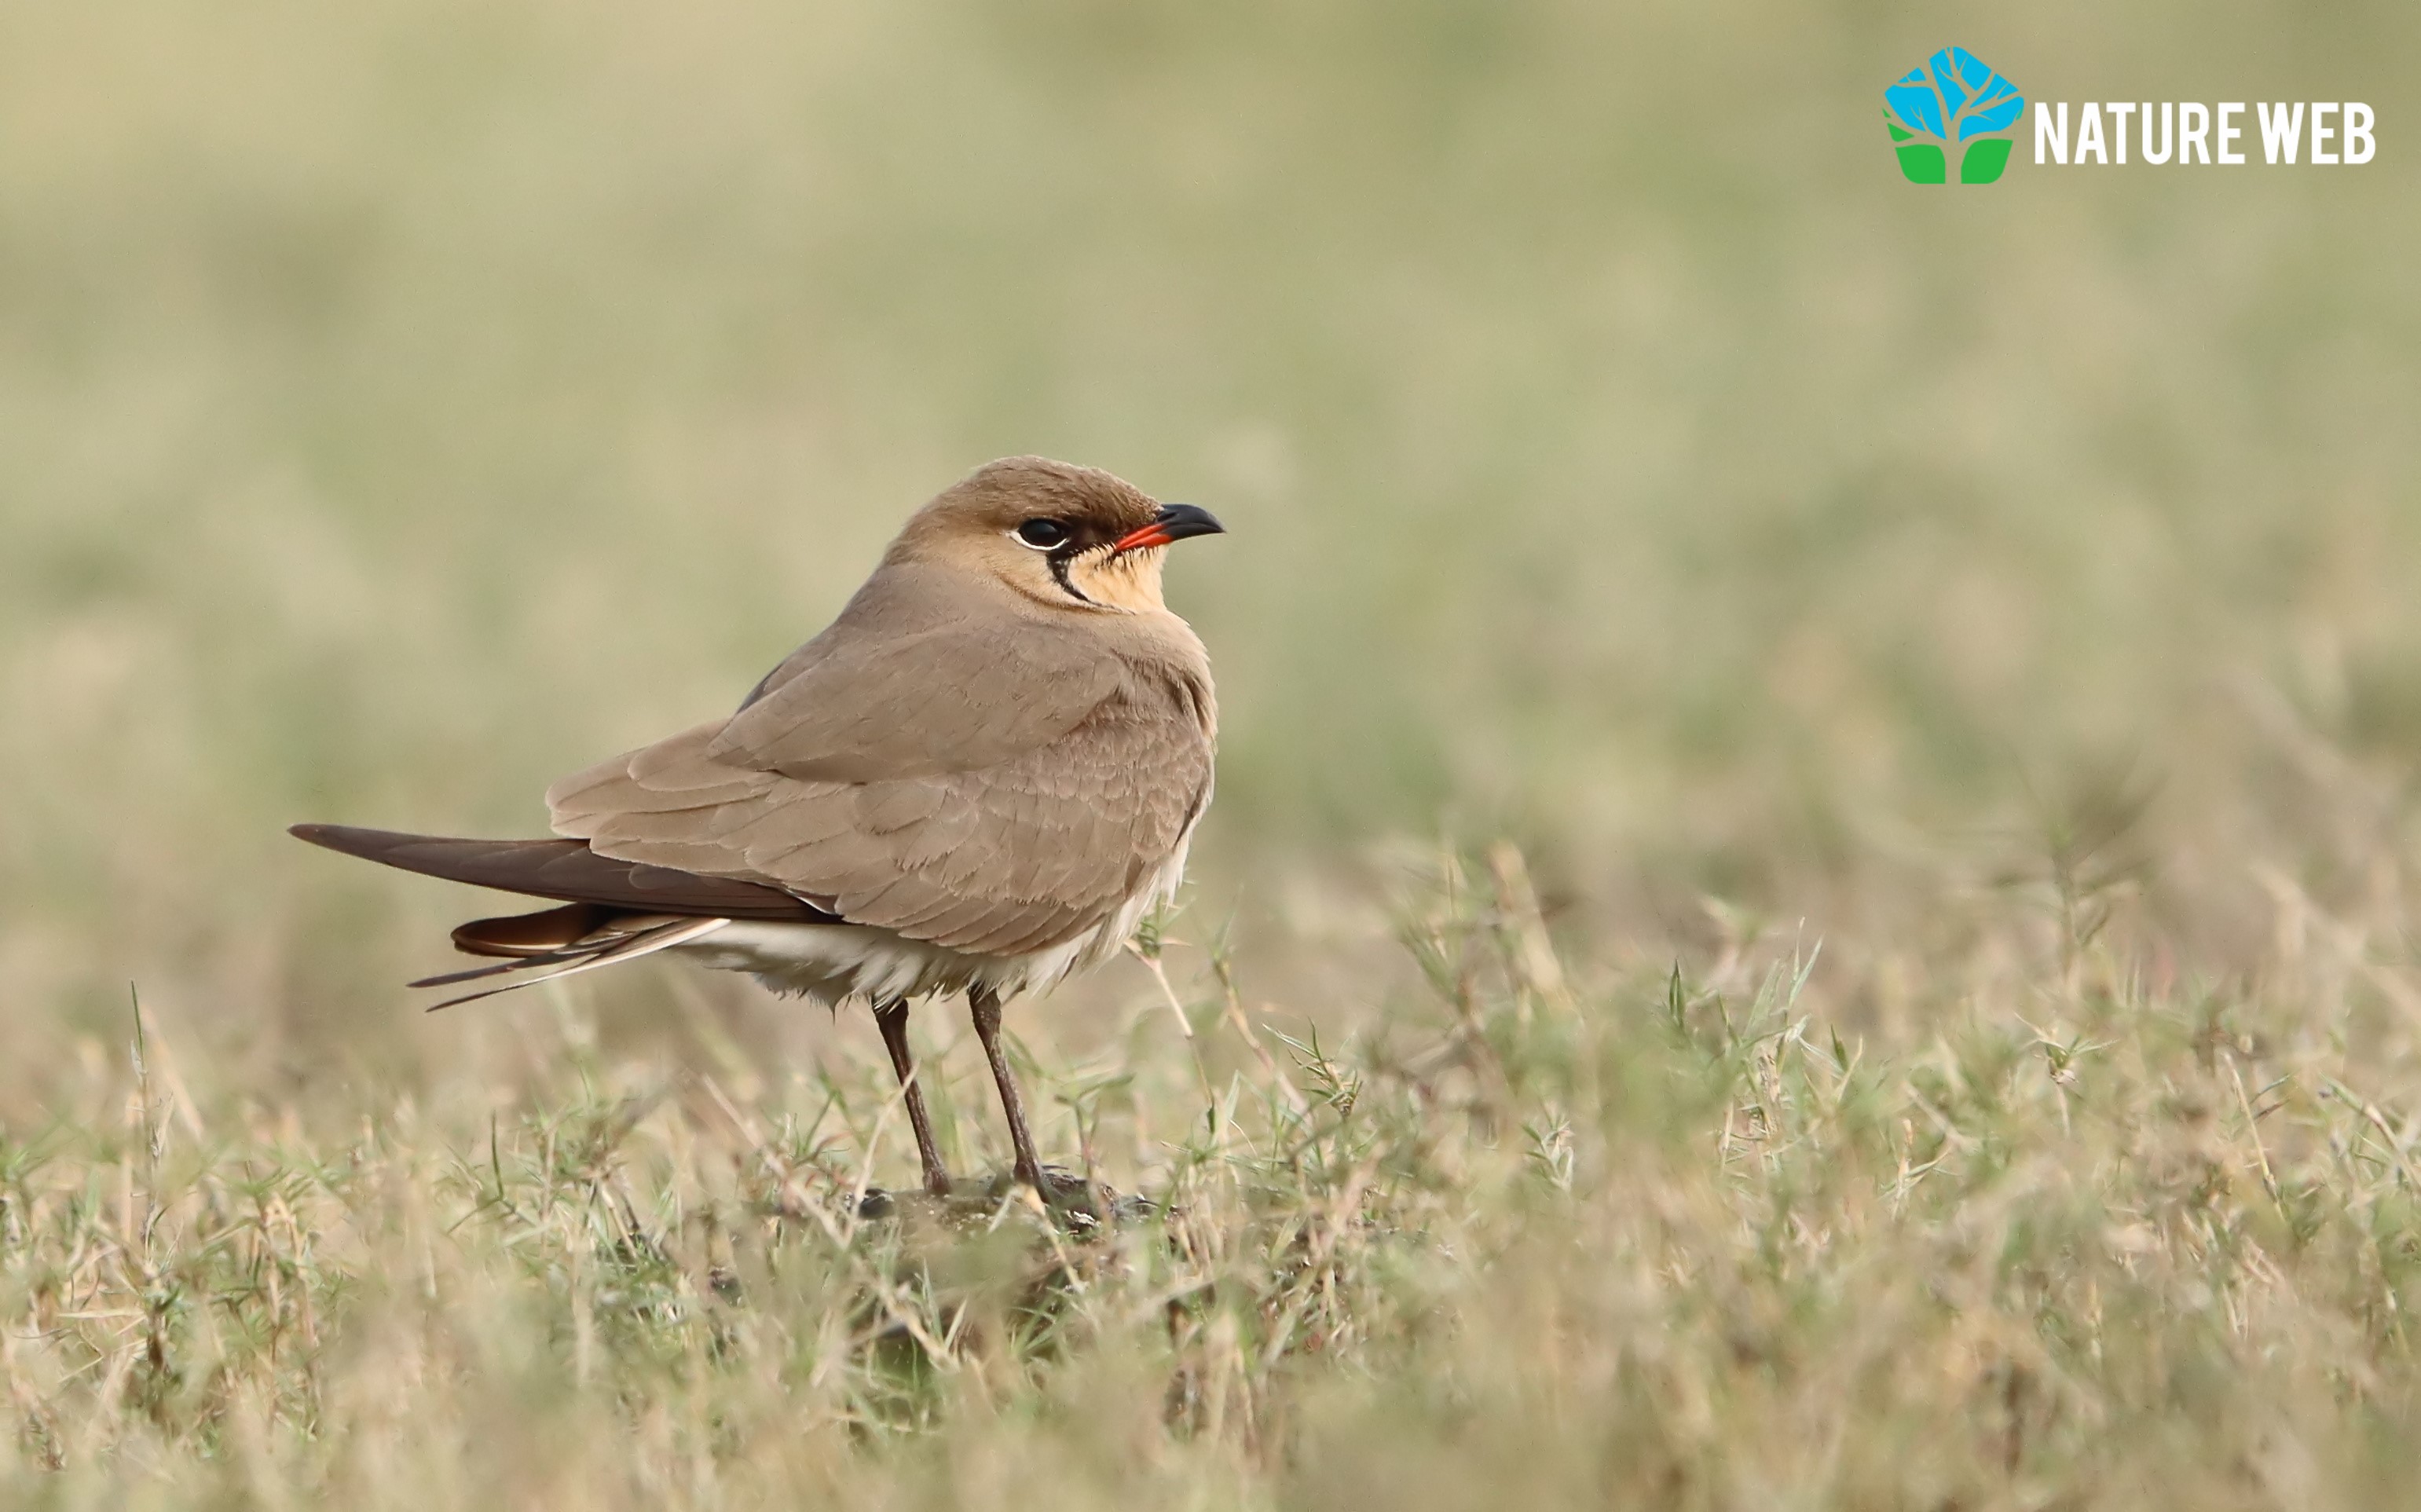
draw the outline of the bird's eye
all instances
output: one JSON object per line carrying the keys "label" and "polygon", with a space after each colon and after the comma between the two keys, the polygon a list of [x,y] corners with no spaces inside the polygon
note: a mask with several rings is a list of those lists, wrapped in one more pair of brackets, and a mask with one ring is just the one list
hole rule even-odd
{"label": "bird's eye", "polygon": [[1052,550],[1066,543],[1070,537],[1068,529],[1058,521],[1045,518],[1027,520],[1013,532],[1021,542],[1038,550]]}

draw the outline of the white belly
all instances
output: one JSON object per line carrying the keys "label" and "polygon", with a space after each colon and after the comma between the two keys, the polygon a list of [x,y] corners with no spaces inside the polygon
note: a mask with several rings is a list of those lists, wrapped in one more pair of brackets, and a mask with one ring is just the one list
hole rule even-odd
{"label": "white belly", "polygon": [[735,920],[670,950],[712,969],[748,972],[775,992],[802,995],[830,1006],[854,997],[876,1003],[960,991],[981,984],[1004,998],[1022,991],[1047,990],[1073,971],[1098,962],[1119,950],[1150,908],[1174,894],[1182,877],[1191,828],[1158,875],[1095,927],[1056,946],[1015,956],[974,955],[922,942],[876,926]]}

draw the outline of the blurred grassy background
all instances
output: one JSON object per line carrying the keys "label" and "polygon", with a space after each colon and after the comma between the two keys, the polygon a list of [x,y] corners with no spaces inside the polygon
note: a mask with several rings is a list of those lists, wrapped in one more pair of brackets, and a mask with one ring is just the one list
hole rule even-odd
{"label": "blurred grassy background", "polygon": [[[2272,927],[2255,861],[2321,899],[2363,896],[2398,859],[2421,717],[2421,266],[2412,124],[2421,114],[2421,22],[2397,0],[2294,12],[2249,3],[2003,8],[1946,32],[1938,8],[1861,2],[1742,17],[1684,6],[1017,2],[989,8],[565,3],[129,4],[13,8],[0,23],[0,1106],[39,1104],[45,1068],[80,1035],[118,1035],[129,979],[236,1084],[289,1094],[333,1066],[391,1081],[444,1070],[481,1025],[416,1020],[394,982],[444,958],[436,931],[481,900],[305,852],[281,829],[306,817],[456,833],[535,832],[549,778],[722,709],[836,608],[910,507],[987,457],[1039,450],[1215,508],[1233,535],[1180,553],[1170,592],[1214,649],[1226,730],[1193,932],[1234,919],[1249,988],[1311,1015],[1367,1009],[1354,942],[1380,934],[1389,841],[1511,834],[1530,850],[1562,930],[1644,960],[1718,950],[1762,913],[1824,937],[1839,1011],[1868,1025],[1957,991],[1892,975],[1895,945],[1960,932],[1968,892],[2043,870],[2060,833],[2146,789],[2144,906],[2189,972],[2244,969]],[[1990,191],[1920,191],[1898,180],[1878,117],[1890,80],[1955,39],[2038,98],[2364,98],[2379,112],[2378,161],[2346,171],[2013,169]],[[601,990],[643,1025],[664,978]]]}
{"label": "blurred grassy background", "polygon": [[[2414,774],[2421,743],[2420,16],[2408,2],[1913,7],[1010,0],[986,7],[527,0],[125,0],[0,8],[0,1503],[59,1505],[1452,1505],[2281,1507],[2403,1504],[2421,1442],[2421,967]],[[997,1213],[966,1243],[856,1219],[860,1184],[907,1172],[869,1026],[669,969],[423,1019],[398,982],[450,961],[441,931],[491,898],[307,851],[282,832],[304,818],[480,834],[536,832],[551,777],[720,710],[830,616],[911,507],[984,459],[1024,450],[1089,461],[1219,512],[1233,533],[1177,552],[1170,594],[1213,648],[1226,714],[1221,776],[1168,992],[1126,961],[1012,1015],[1046,1151],[1164,1203],[1087,1239]],[[2379,158],[2359,169],[2012,169],[1989,190],[1905,185],[1880,119],[1885,85],[1954,41],[2039,99],[2363,99],[2377,110]],[[999,1165],[992,1096],[952,1011],[915,1021],[957,1167]]]}

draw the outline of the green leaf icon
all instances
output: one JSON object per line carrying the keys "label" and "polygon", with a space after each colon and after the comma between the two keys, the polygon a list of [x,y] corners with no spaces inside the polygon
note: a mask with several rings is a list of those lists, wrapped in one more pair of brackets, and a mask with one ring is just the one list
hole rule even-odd
{"label": "green leaf icon", "polygon": [[1897,150],[1904,177],[1911,182],[1922,184],[1941,184],[1946,181],[1945,156],[1940,147],[1928,144],[1900,146]]}
{"label": "green leaf icon", "polygon": [[[1963,184],[1981,184],[1994,182],[2001,177],[2009,157],[2013,143],[2010,138],[1986,138],[1973,143],[1966,151],[1961,165],[1960,181]],[[1908,149],[1902,148],[1903,157]]]}

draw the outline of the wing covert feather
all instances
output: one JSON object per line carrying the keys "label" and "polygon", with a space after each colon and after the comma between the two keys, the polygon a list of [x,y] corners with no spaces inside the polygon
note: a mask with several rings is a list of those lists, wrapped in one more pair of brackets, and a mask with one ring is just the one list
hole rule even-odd
{"label": "wing covert feather", "polygon": [[1016,632],[1005,634],[997,606],[970,600],[965,580],[914,564],[900,564],[876,573],[829,629],[788,658],[711,740],[706,753],[721,765],[804,780],[860,783],[983,769],[1047,744],[1075,727],[1119,687],[1122,663],[1111,648],[1075,626],[1010,619]]}
{"label": "wing covert feather", "polygon": [[[1056,737],[978,766],[852,782],[792,777],[773,769],[736,769],[708,725],[570,778],[551,792],[556,828],[611,857],[775,886],[858,922],[969,953],[1007,954],[1051,947],[1095,927],[1153,879],[1170,860],[1209,795],[1212,769],[1208,689],[1181,671],[1140,667],[1113,658],[1111,685]],[[777,685],[751,711],[815,683],[811,671]]]}

